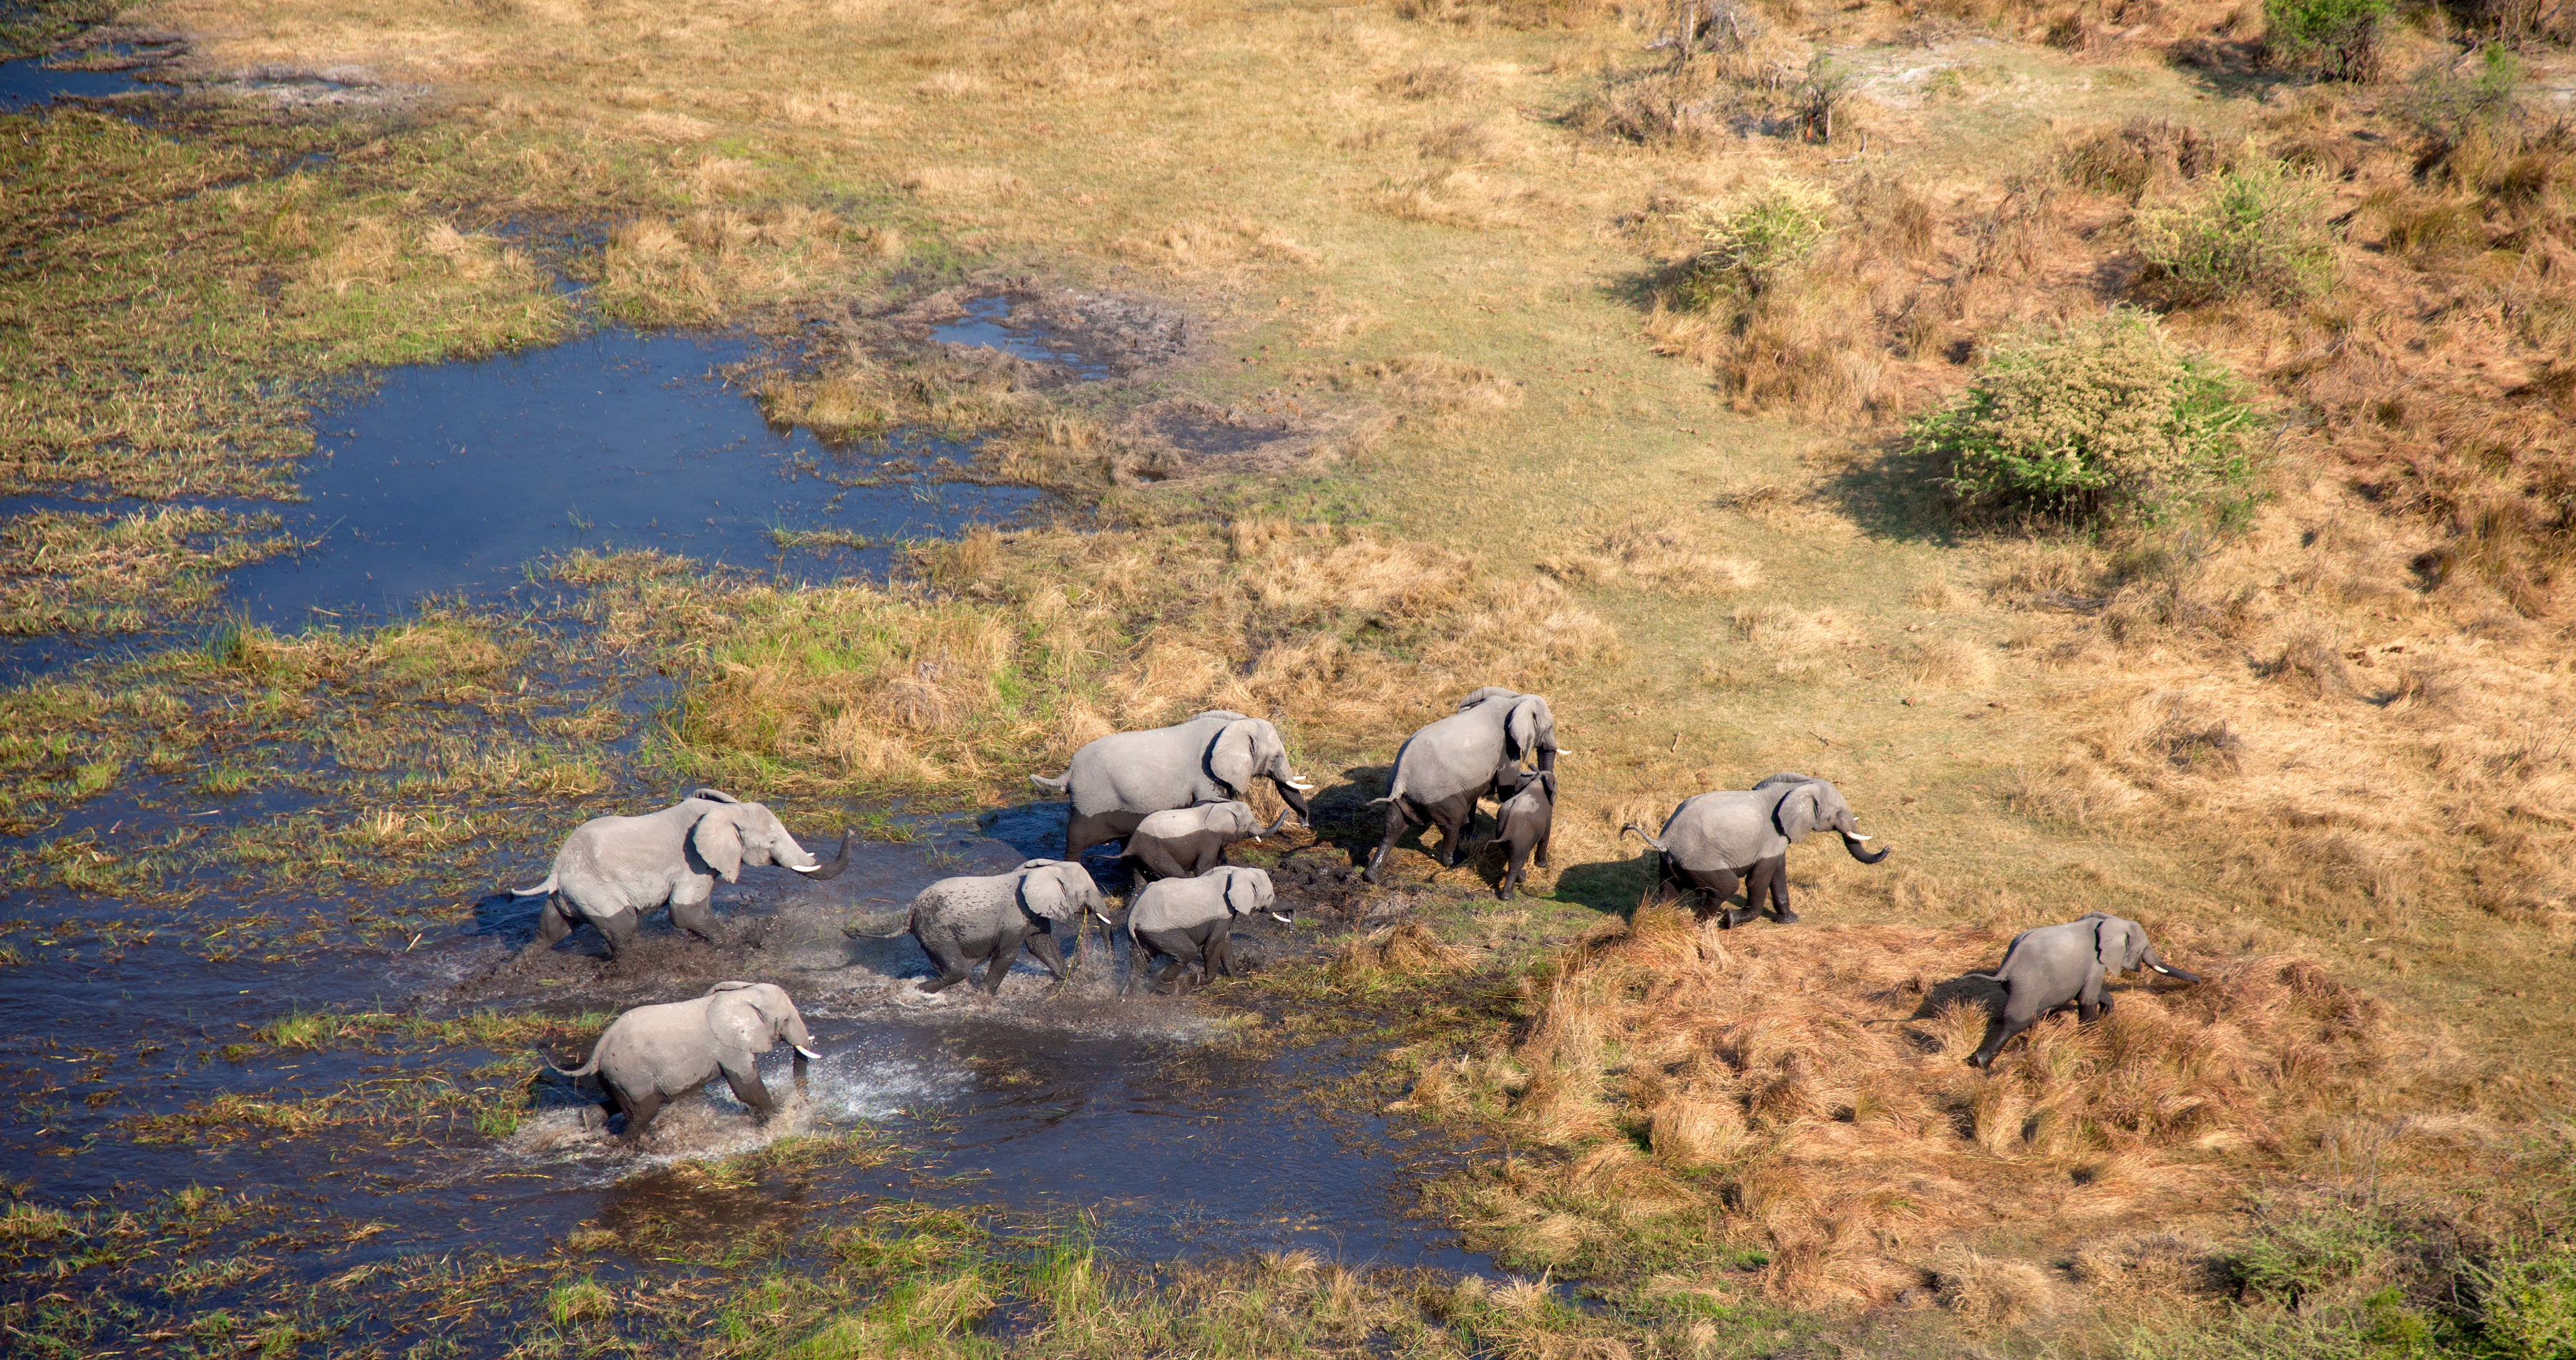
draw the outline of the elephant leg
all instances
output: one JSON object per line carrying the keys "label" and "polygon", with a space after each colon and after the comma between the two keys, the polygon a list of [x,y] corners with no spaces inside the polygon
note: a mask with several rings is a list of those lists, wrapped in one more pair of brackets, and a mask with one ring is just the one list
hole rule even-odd
{"label": "elephant leg", "polygon": [[1477,801],[1476,795],[1471,792],[1433,805],[1429,810],[1430,816],[1442,834],[1440,861],[1444,867],[1453,868],[1467,861],[1465,846],[1467,833],[1473,822]]}
{"label": "elephant leg", "polygon": [[1537,866],[1543,869],[1550,867],[1550,846],[1552,839],[1552,825],[1547,833],[1541,836],[1535,848],[1534,861]]}
{"label": "elephant leg", "polygon": [[1381,881],[1385,860],[1413,821],[1400,797],[1387,802],[1384,831],[1381,843],[1369,858],[1363,877],[1364,882],[1375,885]]}
{"label": "elephant leg", "polygon": [[2104,992],[2104,979],[2097,975],[2089,980],[2076,999],[2079,1023],[2091,1024],[2109,1009],[2110,999]]}
{"label": "elephant leg", "polygon": [[2040,1009],[2029,999],[2013,995],[2008,991],[2006,1003],[1991,1021],[1988,1031],[1979,1048],[1967,1061],[1981,1069],[1988,1068],[2005,1045],[2032,1026],[2040,1016]]}
{"label": "elephant leg", "polygon": [[545,953],[572,933],[580,923],[570,917],[559,896],[549,895],[540,906],[534,940],[520,952],[522,957]]}
{"label": "elephant leg", "polygon": [[1142,819],[1135,813],[1109,813],[1093,816],[1074,812],[1069,815],[1064,860],[1079,863],[1084,853],[1095,846],[1127,837]]}
{"label": "elephant leg", "polygon": [[594,923],[608,940],[610,955],[614,957],[625,955],[636,941],[640,928],[640,918],[633,910],[621,910]]}
{"label": "elephant leg", "polygon": [[1799,918],[1789,904],[1784,856],[1775,856],[1757,862],[1751,869],[1748,877],[1747,906],[1750,913],[1758,915],[1766,896],[1771,904],[1775,920],[1784,924],[1797,922]]}
{"label": "elephant leg", "polygon": [[919,941],[939,974],[935,977],[923,980],[918,989],[925,994],[936,994],[966,979],[969,975],[973,961],[963,954],[953,941],[942,940],[937,946],[927,939]]}
{"label": "elephant leg", "polygon": [[1003,981],[1011,969],[1021,948],[1021,937],[1006,935],[999,940],[987,966],[981,985],[987,996],[997,995]]}
{"label": "elephant leg", "polygon": [[1730,929],[1748,919],[1751,913],[1740,917],[1729,903],[1741,880],[1731,868],[1692,870],[1675,865],[1675,879],[1703,925],[1712,915],[1717,918],[1722,929]]}
{"label": "elephant leg", "polygon": [[736,1098],[750,1108],[756,1121],[765,1124],[775,1113],[775,1105],[754,1067],[748,1062],[737,1063],[728,1062],[721,1065],[722,1073]]}
{"label": "elephant leg", "polygon": [[1025,947],[1047,967],[1057,982],[1067,981],[1070,971],[1051,932],[1038,932],[1029,936]]}
{"label": "elephant leg", "polygon": [[621,1138],[630,1145],[640,1142],[643,1133],[655,1118],[664,1102],[658,1091],[648,1090],[631,1098],[622,1092],[617,1093],[618,1103],[623,1107],[627,1122]]}
{"label": "elephant leg", "polygon": [[1509,845],[1509,854],[1504,874],[1497,888],[1498,899],[1508,901],[1512,898],[1523,876],[1531,847],[1525,842],[1515,839]]}
{"label": "elephant leg", "polygon": [[1221,930],[1210,943],[1203,955],[1205,961],[1202,968],[1202,981],[1213,981],[1217,976],[1232,977],[1237,976],[1233,962],[1230,933]]}
{"label": "elephant leg", "polygon": [[712,944],[725,944],[720,927],[712,911],[711,896],[685,901],[675,896],[669,905],[673,925]]}

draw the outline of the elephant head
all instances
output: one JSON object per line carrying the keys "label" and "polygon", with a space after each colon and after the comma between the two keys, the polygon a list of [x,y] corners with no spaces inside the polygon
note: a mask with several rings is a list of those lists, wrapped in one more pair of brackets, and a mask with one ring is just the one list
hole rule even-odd
{"label": "elephant head", "polygon": [[1275,890],[1266,871],[1256,868],[1229,868],[1214,871],[1225,875],[1224,901],[1230,916],[1248,916],[1267,911],[1275,921],[1292,925],[1293,907],[1287,912],[1277,911]]}
{"label": "elephant head", "polygon": [[1308,812],[1304,792],[1314,786],[1298,781],[1292,773],[1284,745],[1272,722],[1247,716],[1227,723],[1208,746],[1204,759],[1207,774],[1239,800],[1248,794],[1254,778],[1269,778],[1285,802],[1303,819]]}
{"label": "elephant head", "polygon": [[1876,864],[1890,852],[1883,848],[1872,854],[1862,848],[1869,838],[1857,832],[1855,816],[1838,790],[1825,780],[1775,775],[1756,785],[1756,789],[1795,781],[1774,809],[1774,828],[1793,845],[1815,830],[1830,829],[1837,833],[1853,859],[1865,864]]}
{"label": "elephant head", "polygon": [[1264,828],[1248,805],[1239,801],[1230,801],[1210,807],[1206,812],[1204,826],[1229,841],[1249,838],[1258,841],[1269,835],[1276,834],[1287,822],[1291,813],[1284,810],[1272,824]]}
{"label": "elephant head", "polygon": [[791,999],[775,984],[726,981],[708,990],[707,1025],[719,1046],[755,1054],[766,1053],[781,1039],[793,1046],[800,1061],[821,1057],[811,1046],[813,1041]]}
{"label": "elephant head", "polygon": [[818,881],[835,878],[845,866],[853,834],[845,828],[836,859],[826,862],[802,848],[765,804],[740,802],[712,790],[701,790],[692,796],[713,803],[690,828],[689,845],[710,868],[727,882],[737,882],[741,865],[783,865]]}
{"label": "elephant head", "polygon": [[1023,862],[1016,890],[1019,905],[1030,914],[1048,921],[1079,921],[1085,911],[1099,920],[1105,929],[1110,927],[1106,900],[1088,871],[1076,862],[1041,859]]}
{"label": "elephant head", "polygon": [[2150,943],[2143,926],[2135,922],[2101,913],[2090,913],[2087,918],[2096,920],[2094,935],[2096,959],[2107,972],[2133,972],[2142,965],[2157,972],[2184,982],[2199,983],[2198,976],[2168,965]]}

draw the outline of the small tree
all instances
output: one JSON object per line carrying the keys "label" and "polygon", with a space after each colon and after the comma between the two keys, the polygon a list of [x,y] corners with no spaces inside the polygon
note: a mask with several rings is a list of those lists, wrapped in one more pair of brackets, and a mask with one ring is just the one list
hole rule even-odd
{"label": "small tree", "polygon": [[2253,414],[2234,375],[2206,357],[2176,349],[2151,316],[2121,308],[2091,323],[2022,336],[1997,347],[1968,391],[1947,409],[1924,417],[1912,425],[1913,448],[1946,464],[1944,486],[1974,512],[2039,514],[2077,521],[2153,521],[2242,488],[2251,475]]}
{"label": "small tree", "polygon": [[2288,69],[2306,72],[2326,80],[2364,81],[2375,77],[2380,61],[2380,29],[2394,15],[2394,0],[2265,0],[2266,42],[2274,61]]}
{"label": "small tree", "polygon": [[1790,271],[1806,261],[1831,233],[1832,199],[1821,189],[1801,181],[1781,179],[1732,209],[1700,209],[1687,221],[1702,243],[1675,290],[1680,301],[1702,311],[1753,300],[1772,288]]}
{"label": "small tree", "polygon": [[2147,266],[2136,283],[2140,294],[2168,305],[2197,305],[2251,292],[2277,304],[2293,304],[2321,294],[2334,281],[2334,237],[2325,219],[2323,190],[2312,178],[2289,171],[2277,161],[2256,159],[2244,168],[2223,171],[2193,197],[2139,215],[2137,230],[2138,251]]}

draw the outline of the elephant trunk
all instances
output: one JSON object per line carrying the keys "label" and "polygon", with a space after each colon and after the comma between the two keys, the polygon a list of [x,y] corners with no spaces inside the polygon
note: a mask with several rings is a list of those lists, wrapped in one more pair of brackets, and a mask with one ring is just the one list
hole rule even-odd
{"label": "elephant trunk", "polygon": [[1287,807],[1293,810],[1301,822],[1310,822],[1308,801],[1304,793],[1295,782],[1282,775],[1271,775],[1271,780]]}
{"label": "elephant trunk", "polygon": [[1892,850],[1884,846],[1873,853],[1862,848],[1867,838],[1847,832],[1842,835],[1843,845],[1853,859],[1865,865],[1874,865],[1885,859]]}
{"label": "elephant trunk", "polygon": [[818,863],[814,868],[798,870],[812,881],[827,881],[838,876],[846,867],[854,832],[845,826],[836,855],[832,860]]}
{"label": "elephant trunk", "polygon": [[1274,822],[1266,828],[1257,828],[1254,834],[1256,840],[1269,836],[1278,834],[1287,823],[1291,815],[1285,808]]}
{"label": "elephant trunk", "polygon": [[2147,967],[2161,974],[2186,983],[2197,983],[2202,980],[2198,975],[2170,966],[2150,947],[2144,953],[2142,957]]}

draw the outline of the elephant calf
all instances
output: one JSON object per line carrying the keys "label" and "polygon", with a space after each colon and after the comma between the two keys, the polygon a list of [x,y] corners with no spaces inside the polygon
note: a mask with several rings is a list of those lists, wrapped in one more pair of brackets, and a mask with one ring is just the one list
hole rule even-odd
{"label": "elephant calf", "polygon": [[1223,864],[1226,851],[1233,842],[1248,838],[1258,841],[1281,830],[1292,814],[1285,809],[1270,826],[1262,827],[1251,808],[1241,801],[1223,801],[1154,813],[1144,818],[1126,839],[1121,855],[1142,879],[1193,878]]}
{"label": "elephant calf", "polygon": [[1222,867],[1193,878],[1167,878],[1152,883],[1139,894],[1127,920],[1135,958],[1129,979],[1146,974],[1156,956],[1168,956],[1175,961],[1151,982],[1158,990],[1169,985],[1178,996],[1190,988],[1189,966],[1197,963],[1201,985],[1233,972],[1229,932],[1235,919],[1266,912],[1283,924],[1291,923],[1292,912],[1277,911],[1274,888],[1266,872],[1256,868]]}
{"label": "elephant calf", "polygon": [[[1621,834],[1635,833],[1660,853],[1657,900],[1677,890],[1692,898],[1693,909],[1703,919],[1722,912],[1722,928],[1741,924],[1757,916],[1767,895],[1781,924],[1800,919],[1790,906],[1785,869],[1785,851],[1817,829],[1834,829],[1853,858],[1866,865],[1881,862],[1889,851],[1866,852],[1848,803],[1831,783],[1795,774],[1775,774],[1748,791],[1717,791],[1694,796],[1680,804],[1657,836],[1647,836],[1635,822],[1624,826]],[[1747,887],[1746,908],[1740,916],[1727,902],[1741,880]]]}
{"label": "elephant calf", "polygon": [[543,952],[585,924],[601,930],[615,955],[633,942],[641,916],[667,903],[675,926],[712,942],[719,932],[709,905],[715,881],[737,882],[741,865],[782,865],[817,881],[832,879],[845,867],[852,837],[845,827],[836,859],[825,863],[799,845],[770,810],[714,789],[700,789],[678,804],[645,816],[596,818],[581,825],[566,840],[543,883],[511,892],[516,897],[545,896],[535,938],[521,956]]}
{"label": "elephant calf", "polygon": [[697,999],[634,1008],[619,1017],[599,1039],[585,1065],[567,1072],[548,1063],[548,1069],[575,1080],[593,1076],[607,1093],[606,1105],[626,1115],[625,1140],[635,1142],[667,1101],[699,1089],[721,1073],[736,1096],[764,1123],[776,1109],[757,1073],[755,1059],[783,1039],[794,1047],[800,1080],[804,1061],[819,1056],[792,1000],[775,984],[725,981]]}
{"label": "elephant calf", "polygon": [[1507,848],[1508,857],[1505,872],[1497,888],[1498,899],[1511,900],[1533,855],[1538,866],[1546,868],[1557,780],[1553,771],[1521,771],[1517,788],[1497,810],[1497,840]]}
{"label": "elephant calf", "polygon": [[2069,923],[2023,931],[2011,941],[2002,964],[1991,974],[1973,973],[1964,976],[2002,982],[2007,998],[1969,1064],[1986,1069],[2003,1046],[2044,1016],[2074,1005],[2085,1024],[2110,1011],[2113,999],[2102,990],[2110,973],[2144,967],[2184,982],[2197,983],[2198,976],[2167,965],[2150,943],[2142,925],[2095,911]]}
{"label": "elephant calf", "polygon": [[983,984],[987,995],[996,993],[1024,944],[1060,982],[1068,972],[1051,930],[1054,922],[1078,921],[1087,910],[1108,930],[1107,903],[1087,870],[1077,863],[1036,858],[1003,875],[953,877],[935,882],[915,897],[909,929],[939,972],[919,985],[922,992],[934,994],[967,979],[975,962],[990,960]]}

